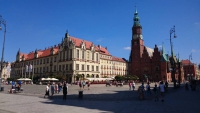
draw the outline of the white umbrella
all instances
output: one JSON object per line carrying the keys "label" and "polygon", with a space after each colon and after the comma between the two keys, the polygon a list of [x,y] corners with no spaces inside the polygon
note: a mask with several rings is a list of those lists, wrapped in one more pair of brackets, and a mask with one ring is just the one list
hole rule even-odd
{"label": "white umbrella", "polygon": [[31,79],[27,78],[20,78],[16,80],[20,81],[31,81]]}
{"label": "white umbrella", "polygon": [[54,78],[43,78],[40,80],[45,81],[58,81],[58,79]]}

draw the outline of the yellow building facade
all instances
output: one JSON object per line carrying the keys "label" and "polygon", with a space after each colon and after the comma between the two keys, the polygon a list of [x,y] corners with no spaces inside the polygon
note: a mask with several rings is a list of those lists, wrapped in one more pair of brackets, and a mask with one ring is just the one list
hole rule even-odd
{"label": "yellow building facade", "polygon": [[[64,39],[62,39],[61,43],[48,48],[46,48],[43,50],[37,50],[33,51],[28,54],[23,53],[19,50],[17,53],[16,58],[16,62],[12,63],[12,68],[14,68],[15,72],[14,71],[15,76],[24,77],[25,77],[25,75],[30,78],[32,75],[42,77],[46,77],[58,75],[61,75],[65,77],[67,82],[73,82],[77,81],[77,75],[82,75],[83,78],[103,78],[107,77],[108,78],[115,77],[116,75],[120,75],[122,76],[127,75],[127,63],[125,59],[115,57],[111,55],[108,51],[106,47],[102,47],[99,45],[94,45],[92,42],[77,38],[70,36],[67,32]],[[29,75],[30,68],[29,70],[29,65],[32,65],[32,69],[30,73]],[[28,70],[27,68],[26,66],[28,66]]]}

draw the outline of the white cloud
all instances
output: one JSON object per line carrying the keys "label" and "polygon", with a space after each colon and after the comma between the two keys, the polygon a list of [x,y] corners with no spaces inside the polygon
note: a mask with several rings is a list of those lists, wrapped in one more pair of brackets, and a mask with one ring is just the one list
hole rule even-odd
{"label": "white cloud", "polygon": [[200,27],[200,22],[195,22],[194,25],[198,27],[199,25]]}
{"label": "white cloud", "polygon": [[124,47],[125,50],[131,50],[131,47]]}
{"label": "white cloud", "polygon": [[194,49],[192,49],[192,52],[196,52],[196,50]]}
{"label": "white cloud", "polygon": [[96,40],[99,41],[97,42],[101,42],[104,38],[100,38]]}

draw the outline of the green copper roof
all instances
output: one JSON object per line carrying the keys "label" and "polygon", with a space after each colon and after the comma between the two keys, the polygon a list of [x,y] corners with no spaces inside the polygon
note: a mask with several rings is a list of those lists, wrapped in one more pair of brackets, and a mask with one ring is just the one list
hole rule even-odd
{"label": "green copper roof", "polygon": [[161,59],[162,62],[166,62],[170,60],[169,59],[168,54],[162,54]]}
{"label": "green copper roof", "polygon": [[138,15],[137,8],[135,8],[134,19],[134,26],[140,26],[140,19]]}

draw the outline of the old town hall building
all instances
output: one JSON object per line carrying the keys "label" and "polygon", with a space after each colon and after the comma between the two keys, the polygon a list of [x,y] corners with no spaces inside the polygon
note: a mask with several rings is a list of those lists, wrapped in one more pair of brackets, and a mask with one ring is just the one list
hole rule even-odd
{"label": "old town hall building", "polygon": [[[127,61],[121,58],[116,57],[111,55],[108,50],[107,47],[103,47],[99,45],[94,45],[94,43],[78,38],[70,36],[67,31],[63,40],[62,40],[60,44],[46,48],[43,50],[36,50],[31,52],[27,54],[23,53],[19,50],[17,53],[16,57],[16,61],[13,65],[12,69],[14,72],[15,76],[21,77],[25,77],[25,73],[27,78],[31,78],[32,75],[42,77],[49,77],[59,75],[61,75],[67,78],[65,78],[67,82],[74,82],[79,79],[78,75],[79,75],[83,76],[80,78],[83,78],[91,80],[97,80],[101,81],[104,77],[106,79],[113,78],[117,75],[121,75],[122,76],[127,75]],[[33,70],[30,74],[26,71],[30,69],[24,69],[29,67],[32,66]]]}
{"label": "old town hall building", "polygon": [[132,29],[132,30],[131,51],[129,59],[129,74],[131,75],[135,75],[139,77],[140,81],[146,80],[147,78],[152,81],[158,81],[163,80],[172,81],[172,77],[170,69],[171,64],[170,61],[171,61],[175,62],[176,66],[175,79],[178,80],[183,81],[184,79],[182,66],[181,65],[179,59],[177,59],[173,54],[173,57],[171,57],[167,54],[166,54],[163,46],[161,52],[155,44],[155,47],[153,49],[148,47],[144,45],[144,42],[142,34],[142,27],[140,23],[140,18],[139,18],[137,10],[136,10],[134,14],[134,23]]}

